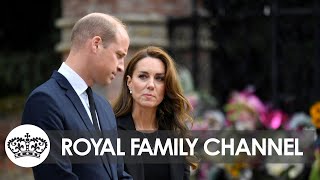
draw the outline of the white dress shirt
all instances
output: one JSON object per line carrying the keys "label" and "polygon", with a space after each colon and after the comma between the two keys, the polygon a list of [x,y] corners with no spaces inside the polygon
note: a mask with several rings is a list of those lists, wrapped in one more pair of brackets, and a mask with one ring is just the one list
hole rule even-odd
{"label": "white dress shirt", "polygon": [[[58,71],[61,74],[67,79],[79,97],[87,113],[90,118],[91,122],[93,123],[90,111],[88,96],[86,92],[86,90],[88,87],[88,86],[84,80],[72,69],[64,62],[63,62]],[[98,117],[96,113],[97,119],[98,120]],[[98,123],[98,124],[100,128],[99,122],[99,120]]]}

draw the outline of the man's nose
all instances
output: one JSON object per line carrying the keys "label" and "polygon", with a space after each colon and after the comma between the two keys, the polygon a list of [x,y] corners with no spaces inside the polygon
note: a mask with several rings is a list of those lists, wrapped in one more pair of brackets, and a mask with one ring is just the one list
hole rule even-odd
{"label": "man's nose", "polygon": [[119,72],[123,72],[124,70],[124,59],[121,59],[117,67],[117,71]]}

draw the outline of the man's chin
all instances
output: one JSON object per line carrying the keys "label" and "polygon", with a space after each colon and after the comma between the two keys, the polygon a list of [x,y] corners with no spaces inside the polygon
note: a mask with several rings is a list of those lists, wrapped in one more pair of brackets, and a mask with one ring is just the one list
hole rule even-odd
{"label": "man's chin", "polygon": [[109,86],[107,85],[111,84],[112,81],[111,80],[108,80],[98,83],[99,86]]}
{"label": "man's chin", "polygon": [[107,86],[111,84],[113,79],[111,78],[107,80],[104,85]]}
{"label": "man's chin", "polygon": [[105,82],[102,86],[107,86],[111,84],[111,81],[107,81],[109,82]]}

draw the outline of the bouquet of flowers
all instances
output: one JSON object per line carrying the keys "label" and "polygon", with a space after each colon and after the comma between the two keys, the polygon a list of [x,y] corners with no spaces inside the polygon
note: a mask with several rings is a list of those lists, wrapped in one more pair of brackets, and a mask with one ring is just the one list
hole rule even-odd
{"label": "bouquet of flowers", "polygon": [[320,102],[316,102],[311,106],[310,111],[311,121],[314,126],[315,126],[317,134],[317,138],[315,144],[315,152],[314,150],[315,159],[313,163],[309,178],[311,180],[316,180],[320,179],[320,140],[319,136],[320,128]]}
{"label": "bouquet of flowers", "polygon": [[225,107],[225,110],[227,115],[227,119],[230,125],[234,125],[237,130],[256,130],[258,123],[268,129],[278,129],[282,126],[284,126],[288,118],[287,114],[283,112],[283,111],[279,109],[275,109],[265,103],[261,101],[259,97],[255,95],[255,91],[253,87],[249,87],[239,92],[237,91],[233,92],[228,102]]}

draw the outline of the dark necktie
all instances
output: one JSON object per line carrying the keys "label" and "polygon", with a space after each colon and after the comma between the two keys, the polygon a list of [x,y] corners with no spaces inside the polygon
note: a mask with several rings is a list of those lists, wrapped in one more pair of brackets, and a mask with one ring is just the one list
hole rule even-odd
{"label": "dark necktie", "polygon": [[98,121],[96,115],[96,109],[93,97],[92,89],[89,86],[86,91],[87,95],[88,95],[89,105],[91,115],[93,123],[94,126],[96,130],[99,130]]}

